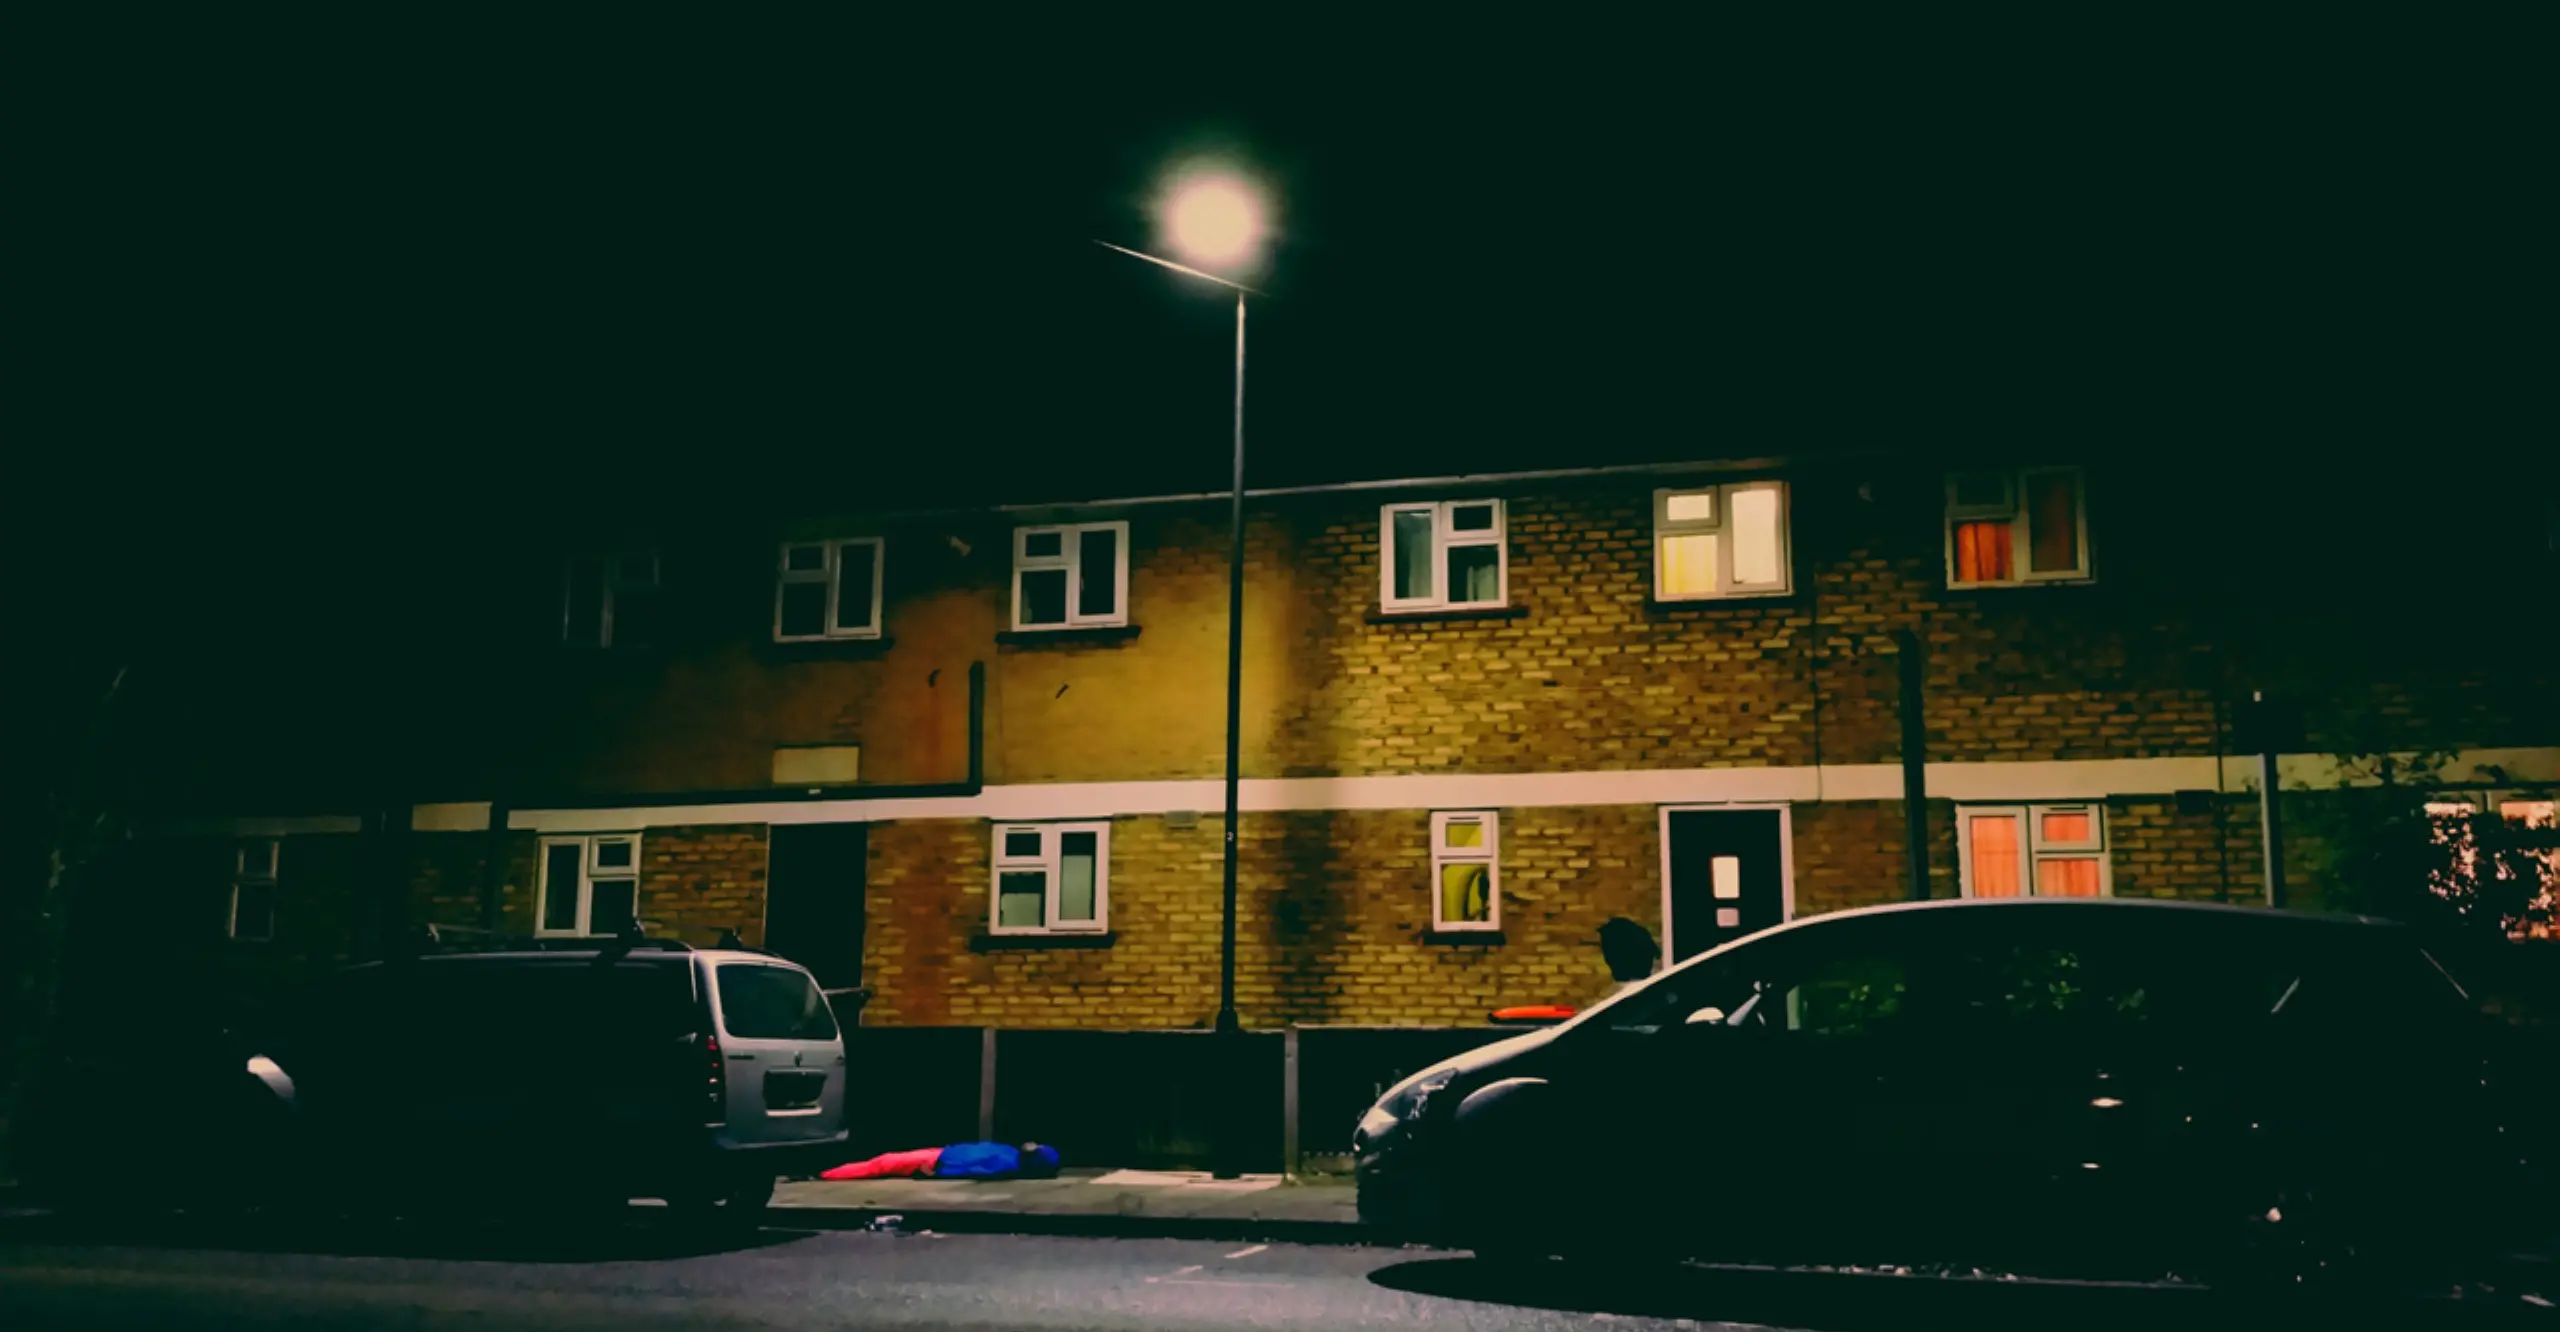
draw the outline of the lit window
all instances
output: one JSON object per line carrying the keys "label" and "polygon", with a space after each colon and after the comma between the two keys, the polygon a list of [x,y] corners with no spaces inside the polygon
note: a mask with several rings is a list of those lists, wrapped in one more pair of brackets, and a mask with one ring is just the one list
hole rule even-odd
{"label": "lit window", "polygon": [[1381,513],[1381,569],[1382,609],[1403,613],[1507,606],[1507,551],[1504,503],[1499,499],[1389,505]]}
{"label": "lit window", "polygon": [[2111,872],[2105,844],[2103,811],[2097,805],[2041,805],[2033,806],[1960,806],[1957,815],[1963,893],[1972,897],[2099,897],[2111,894]]}
{"label": "lit window", "polygon": [[274,840],[256,840],[239,844],[234,850],[226,933],[231,939],[247,941],[270,941],[274,934],[280,843]]}
{"label": "lit window", "polygon": [[[2560,910],[2560,847],[2518,857],[2511,852],[2491,852],[2485,865],[2478,827],[2479,807],[2468,801],[2429,801],[2423,808],[2432,825],[2432,841],[2442,850],[2443,862],[2429,872],[2429,888],[2438,896],[2461,905],[2478,895],[2484,875],[2502,878],[2510,874],[2540,874],[2538,890],[2509,931],[2519,937],[2550,937],[2555,929],[2554,913]],[[2500,820],[2525,831],[2560,827],[2560,802],[2542,799],[2506,799],[2494,804]],[[2542,862],[2537,870],[2525,868],[2533,859]]]}
{"label": "lit window", "polygon": [[993,827],[993,867],[990,930],[997,934],[1092,933],[1107,929],[1109,823],[1102,822],[1046,824],[1000,824]]}
{"label": "lit window", "polygon": [[1432,849],[1431,871],[1433,929],[1437,931],[1498,930],[1500,911],[1498,878],[1499,816],[1491,811],[1434,813],[1431,823]]}
{"label": "lit window", "polygon": [[1949,584],[1958,587],[1985,587],[2056,581],[2087,581],[2091,576],[2084,476],[2078,468],[2029,468],[1955,474],[1947,480],[1947,555]]}
{"label": "lit window", "polygon": [[1076,525],[1017,528],[1014,545],[1013,625],[1017,631],[1127,625],[1128,523],[1117,521]]}
{"label": "lit window", "polygon": [[646,646],[654,636],[660,569],[654,552],[626,552],[617,554],[573,556],[564,563],[562,642],[578,647]]}
{"label": "lit window", "polygon": [[1772,481],[1655,491],[1655,599],[1675,601],[1785,594],[1790,589],[1787,490],[1783,482]]}
{"label": "lit window", "polygon": [[782,544],[777,575],[774,636],[777,641],[877,638],[881,633],[882,541],[874,538]]}
{"label": "lit window", "polygon": [[541,875],[537,905],[537,934],[574,936],[618,934],[637,927],[637,885],[639,869],[639,838],[633,834],[543,838]]}

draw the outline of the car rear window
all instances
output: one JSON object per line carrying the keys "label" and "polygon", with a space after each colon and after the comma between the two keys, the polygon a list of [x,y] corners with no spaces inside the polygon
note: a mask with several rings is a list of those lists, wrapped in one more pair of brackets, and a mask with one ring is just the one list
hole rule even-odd
{"label": "car rear window", "polygon": [[717,985],[726,1033],[737,1038],[822,1041],[837,1038],[838,1028],[824,997],[804,973],[787,968],[763,965],[731,963],[717,969]]}

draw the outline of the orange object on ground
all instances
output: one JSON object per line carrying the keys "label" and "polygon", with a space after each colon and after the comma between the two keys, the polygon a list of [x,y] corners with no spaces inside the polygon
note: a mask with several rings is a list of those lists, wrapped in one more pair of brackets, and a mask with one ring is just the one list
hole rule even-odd
{"label": "orange object on ground", "polygon": [[1541,1006],[1525,1006],[1500,1009],[1493,1012],[1492,1019],[1497,1022],[1557,1021],[1569,1019],[1575,1016],[1577,1009],[1567,1006],[1545,1005]]}
{"label": "orange object on ground", "polygon": [[928,1176],[932,1174],[944,1149],[938,1147],[887,1153],[863,1161],[840,1166],[824,1171],[820,1177],[827,1180],[852,1180]]}

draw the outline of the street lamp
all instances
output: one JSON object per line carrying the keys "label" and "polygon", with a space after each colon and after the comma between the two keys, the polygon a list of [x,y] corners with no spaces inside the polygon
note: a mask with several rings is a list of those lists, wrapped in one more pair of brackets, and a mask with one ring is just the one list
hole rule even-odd
{"label": "street lamp", "polygon": [[[1189,264],[1097,240],[1104,248],[1232,290],[1236,295],[1236,317],[1224,763],[1224,826],[1220,1004],[1214,1027],[1222,1038],[1242,1032],[1236,1004],[1240,733],[1240,692],[1245,546],[1243,515],[1245,452],[1246,297],[1264,293],[1203,268],[1246,271],[1257,258],[1268,224],[1261,193],[1244,177],[1224,169],[1186,170],[1160,200],[1157,219],[1165,242]],[[1219,1135],[1219,1176],[1232,1176],[1234,1128],[1226,1124]],[[1238,1065],[1231,1048],[1223,1065],[1233,1071]]]}

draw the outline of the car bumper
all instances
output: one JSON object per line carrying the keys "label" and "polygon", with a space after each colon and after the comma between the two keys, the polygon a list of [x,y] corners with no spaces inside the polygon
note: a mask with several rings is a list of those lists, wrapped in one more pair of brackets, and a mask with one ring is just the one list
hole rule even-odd
{"label": "car bumper", "polygon": [[840,1130],[821,1138],[769,1143],[740,1142],[718,1135],[713,1139],[713,1151],[724,1164],[759,1173],[769,1170],[777,1177],[812,1176],[846,1163],[850,1133]]}
{"label": "car bumper", "polygon": [[1428,1153],[1403,1143],[1380,1146],[1363,1145],[1356,1153],[1355,1176],[1358,1217],[1363,1225],[1396,1242],[1438,1245],[1448,1240],[1443,1177]]}

